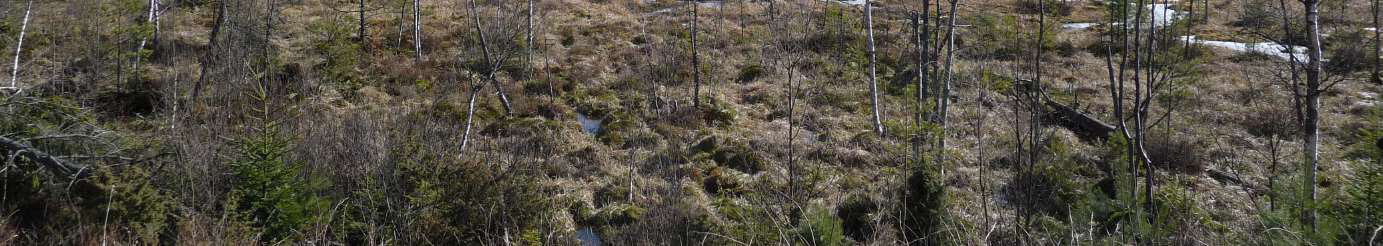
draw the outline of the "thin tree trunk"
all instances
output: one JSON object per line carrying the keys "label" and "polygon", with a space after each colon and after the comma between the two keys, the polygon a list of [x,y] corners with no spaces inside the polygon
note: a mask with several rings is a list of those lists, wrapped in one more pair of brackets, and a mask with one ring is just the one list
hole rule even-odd
{"label": "thin tree trunk", "polygon": [[209,34],[209,51],[206,53],[201,62],[201,72],[197,81],[194,86],[191,99],[195,105],[198,102],[203,86],[213,62],[216,62],[215,56],[219,51],[219,38],[221,29],[226,22],[227,6],[226,1],[218,1],[218,8],[214,23]]}
{"label": "thin tree trunk", "polygon": [[17,76],[19,69],[20,54],[22,53],[22,46],[27,29],[27,24],[29,23],[33,0],[28,0],[26,6],[25,14],[22,22],[21,29],[16,48],[12,70],[12,78],[10,88],[17,88]]}
{"label": "thin tree trunk", "polygon": [[[938,116],[940,124],[941,132],[938,138],[938,146],[936,160],[938,167],[944,166],[947,139],[948,125],[949,103],[951,94],[950,90],[954,79],[953,67],[955,48],[955,24],[958,4],[960,0],[950,0],[950,7],[948,15],[947,32],[947,52],[945,72],[946,78],[941,86],[941,93],[939,97],[940,112]],[[942,177],[944,180],[945,172],[945,168],[939,168]]]}
{"label": "thin tree trunk", "polygon": [[699,53],[697,49],[698,21],[698,6],[694,3],[688,1],[688,5],[692,12],[690,40],[693,61],[692,67],[694,78],[693,103],[695,108],[700,108],[700,93],[701,81]]}
{"label": "thin tree trunk", "polygon": [[868,78],[873,118],[874,131],[881,137],[885,135],[882,123],[878,94],[876,76],[876,50],[874,38],[872,15],[872,4],[870,0],[865,0],[864,7],[866,26],[867,24],[867,52],[869,56]]}
{"label": "thin tree trunk", "polygon": [[527,57],[525,65],[530,74],[527,78],[532,78],[533,46],[535,45],[534,38],[534,0],[528,0],[527,2],[528,10],[527,8],[526,37],[525,52]]}
{"label": "thin tree trunk", "polygon": [[358,35],[361,44],[364,49],[368,50],[368,39],[367,35],[366,10],[365,0],[359,0],[358,19]]}
{"label": "thin tree trunk", "polygon": [[471,86],[472,88],[470,95],[468,97],[468,104],[465,124],[463,132],[463,136],[458,153],[464,153],[469,142],[469,134],[470,136],[473,121],[473,117],[476,99],[479,92],[484,89],[485,85],[484,83],[480,83],[474,82],[475,78],[472,78]]}
{"label": "thin tree trunk", "polygon": [[[914,104],[914,111],[913,127],[916,129],[921,129],[923,120],[923,111],[925,107],[924,102],[926,101],[927,91],[926,81],[928,72],[927,67],[927,43],[926,33],[920,30],[925,26],[926,11],[921,11],[921,13],[914,12],[912,16],[912,27],[915,49],[917,52],[916,62],[917,80],[917,92]],[[914,165],[920,165],[922,160],[921,146],[922,138],[921,134],[915,134],[912,138]],[[929,5],[929,1],[923,0],[924,10],[926,5]]]}
{"label": "thin tree trunk", "polygon": [[400,8],[398,14],[398,19],[397,34],[395,47],[400,48],[402,47],[405,35],[405,27],[407,12],[408,2],[400,2]]}
{"label": "thin tree trunk", "polygon": [[1374,56],[1373,54],[1374,62],[1371,77],[1371,81],[1376,84],[1383,85],[1383,74],[1380,73],[1380,66],[1383,66],[1383,54],[1380,54],[1383,47],[1383,30],[1380,30],[1380,0],[1372,0],[1372,11],[1374,34]]}

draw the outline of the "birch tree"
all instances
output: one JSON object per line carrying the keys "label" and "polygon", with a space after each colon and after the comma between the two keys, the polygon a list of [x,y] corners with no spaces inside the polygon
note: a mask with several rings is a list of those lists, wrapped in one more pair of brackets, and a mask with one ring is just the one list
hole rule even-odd
{"label": "birch tree", "polygon": [[420,25],[420,6],[419,2],[422,0],[412,0],[413,8],[413,30],[414,45],[415,61],[421,61],[423,57],[422,50],[422,43],[420,33],[421,26]]}
{"label": "birch tree", "polygon": [[869,63],[867,72],[870,94],[870,98],[873,118],[872,118],[874,130],[881,137],[885,135],[881,118],[876,77],[876,50],[874,37],[872,11],[872,4],[870,0],[865,0],[864,4],[867,41],[867,51],[869,58]]}
{"label": "birch tree", "polygon": [[9,88],[17,90],[17,75],[19,71],[19,62],[22,51],[23,43],[29,21],[32,8],[33,0],[28,0],[26,4],[25,14],[23,18],[14,56],[12,71],[12,79]]}
{"label": "birch tree", "polygon": [[[1307,63],[1304,70],[1306,77],[1304,98],[1303,137],[1304,171],[1303,187],[1307,194],[1303,202],[1315,202],[1317,197],[1316,186],[1316,171],[1319,166],[1319,126],[1320,116],[1319,112],[1320,98],[1329,87],[1322,84],[1322,55],[1321,34],[1319,24],[1319,8],[1320,0],[1299,0],[1304,7],[1307,36]],[[1303,204],[1304,210],[1302,216],[1302,221],[1309,226],[1314,233],[1316,227],[1317,213],[1313,206]]]}

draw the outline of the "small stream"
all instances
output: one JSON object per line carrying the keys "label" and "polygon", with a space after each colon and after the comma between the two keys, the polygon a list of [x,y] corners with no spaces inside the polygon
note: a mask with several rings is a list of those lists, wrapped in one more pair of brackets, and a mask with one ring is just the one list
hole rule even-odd
{"label": "small stream", "polygon": [[580,227],[576,232],[576,236],[579,242],[580,241],[582,246],[600,246],[604,244],[598,234],[596,234],[592,228],[588,227]]}
{"label": "small stream", "polygon": [[603,120],[590,118],[584,114],[579,112],[576,114],[578,123],[581,125],[582,131],[586,133],[591,135],[595,135],[599,133],[602,129],[602,124]]}

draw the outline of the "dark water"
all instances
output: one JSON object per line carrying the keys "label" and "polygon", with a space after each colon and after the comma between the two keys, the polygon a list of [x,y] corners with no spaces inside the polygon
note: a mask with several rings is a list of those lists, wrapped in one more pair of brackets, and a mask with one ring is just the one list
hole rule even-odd
{"label": "dark water", "polygon": [[603,245],[603,244],[600,238],[591,228],[587,227],[582,227],[577,230],[576,235],[577,239],[581,242],[581,245],[586,246],[599,246]]}
{"label": "dark water", "polygon": [[594,135],[598,133],[601,129],[602,119],[592,119],[581,113],[577,113],[577,120],[580,124],[583,131],[588,134]]}

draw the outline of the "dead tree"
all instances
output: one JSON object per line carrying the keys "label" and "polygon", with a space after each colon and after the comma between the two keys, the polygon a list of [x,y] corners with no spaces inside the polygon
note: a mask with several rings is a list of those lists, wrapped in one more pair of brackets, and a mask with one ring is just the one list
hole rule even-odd
{"label": "dead tree", "polygon": [[870,0],[865,0],[864,4],[865,19],[866,25],[867,45],[866,49],[869,57],[869,65],[867,73],[870,93],[870,98],[873,117],[872,122],[875,132],[881,137],[885,135],[880,112],[880,105],[878,97],[878,93],[876,77],[876,50],[874,37],[872,13],[872,4]]}
{"label": "dead tree", "polygon": [[487,40],[485,33],[482,29],[482,25],[479,13],[478,14],[476,0],[470,0],[470,13],[474,21],[474,27],[483,52],[486,68],[484,72],[484,77],[495,87],[500,100],[507,115],[512,114],[512,106],[510,100],[500,84],[496,74],[502,66],[505,59],[497,54],[493,54],[491,45]]}
{"label": "dead tree", "polygon": [[41,165],[55,176],[60,177],[65,177],[71,179],[80,179],[90,175],[90,172],[83,166],[69,163],[65,161],[60,157],[51,155],[41,149],[35,148],[26,143],[21,139],[12,139],[4,136],[0,136],[0,153],[10,153],[14,156],[0,156],[0,160],[7,161],[12,161],[20,157]]}
{"label": "dead tree", "polygon": [[477,81],[480,79],[470,76],[469,78],[471,90],[468,98],[466,119],[465,121],[462,138],[458,153],[464,153],[469,142],[469,138],[473,122],[476,100],[479,92],[485,88],[485,83]]}

